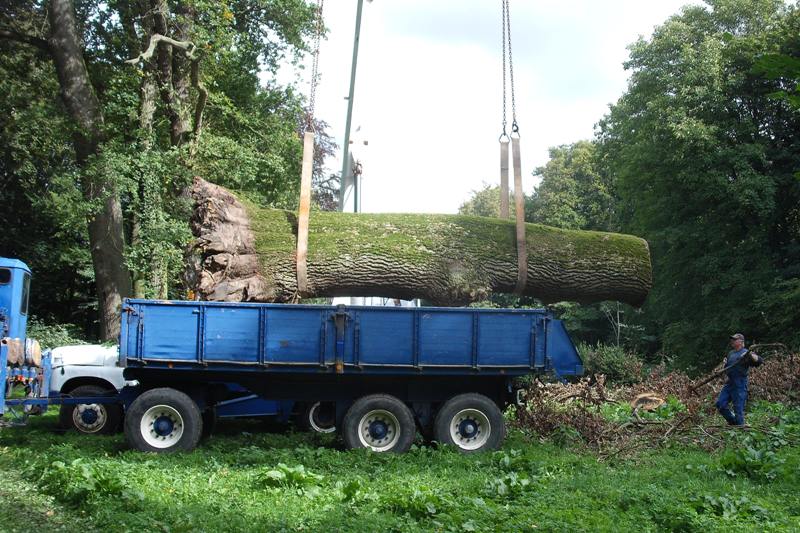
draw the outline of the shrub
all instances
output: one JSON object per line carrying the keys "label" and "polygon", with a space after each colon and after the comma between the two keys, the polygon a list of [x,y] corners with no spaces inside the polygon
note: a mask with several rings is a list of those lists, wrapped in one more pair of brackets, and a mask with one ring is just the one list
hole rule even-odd
{"label": "shrub", "polygon": [[86,344],[81,335],[78,327],[72,324],[49,324],[33,316],[28,319],[27,332],[27,337],[38,340],[43,349],[51,349],[61,346],[81,344]]}
{"label": "shrub", "polygon": [[601,374],[605,375],[609,383],[629,385],[640,381],[642,377],[643,364],[637,355],[626,351],[620,346],[597,344],[593,346],[581,342],[577,347],[583,361],[586,374]]}

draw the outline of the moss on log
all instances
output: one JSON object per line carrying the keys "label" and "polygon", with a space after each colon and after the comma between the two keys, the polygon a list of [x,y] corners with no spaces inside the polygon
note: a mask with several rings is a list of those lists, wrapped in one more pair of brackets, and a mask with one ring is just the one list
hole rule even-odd
{"label": "moss on log", "polygon": [[[354,214],[334,212],[313,212],[310,221],[308,264],[309,292],[302,297],[337,296],[380,296],[406,299],[423,298],[440,305],[461,305],[486,298],[489,294],[513,292],[516,281],[515,227],[513,221],[464,215],[388,214]],[[295,213],[257,206],[223,188],[197,178],[191,191],[195,202],[193,229],[195,236],[191,283],[203,299],[222,301],[289,301],[297,295],[295,263],[297,224]],[[585,302],[612,300],[641,305],[651,286],[651,266],[648,246],[645,240],[629,235],[588,231],[567,230],[527,223],[528,270],[525,294],[550,302],[567,300]]]}

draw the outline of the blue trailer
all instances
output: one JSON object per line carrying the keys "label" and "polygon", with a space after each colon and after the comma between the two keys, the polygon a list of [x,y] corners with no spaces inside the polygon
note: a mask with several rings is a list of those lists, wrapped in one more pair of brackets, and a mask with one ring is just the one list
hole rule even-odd
{"label": "blue trailer", "polygon": [[368,448],[380,452],[406,452],[418,432],[468,453],[500,447],[505,435],[502,410],[516,398],[512,380],[518,376],[549,372],[561,377],[582,374],[582,363],[562,323],[542,309],[402,308],[172,301],[128,299],[123,303],[119,356],[126,380],[137,385],[125,387],[118,398],[125,406],[124,432],[131,447],[145,451],[193,450],[203,433],[204,416],[216,408],[244,398],[332,405],[335,424],[348,448]]}

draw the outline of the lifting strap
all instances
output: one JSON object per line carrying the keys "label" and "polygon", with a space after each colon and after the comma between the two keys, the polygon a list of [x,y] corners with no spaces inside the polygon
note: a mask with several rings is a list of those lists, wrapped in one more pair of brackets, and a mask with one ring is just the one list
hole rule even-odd
{"label": "lifting strap", "polygon": [[520,140],[518,135],[514,135],[512,139],[513,167],[514,175],[514,186],[516,221],[516,242],[518,261],[518,274],[517,281],[514,293],[521,296],[525,290],[527,278],[527,258],[524,198],[522,187],[520,148]]}
{"label": "lifting strap", "polygon": [[318,65],[320,40],[323,29],[323,21],[322,12],[324,0],[317,0],[317,22],[309,104],[306,120],[306,126],[303,138],[303,155],[301,173],[300,199],[298,214],[298,225],[296,259],[297,298],[308,294],[307,256],[308,252],[308,235],[311,199],[311,188],[313,169],[315,132],[313,123],[316,91],[318,79]]}
{"label": "lifting strap", "polygon": [[[521,296],[525,291],[527,279],[527,265],[526,230],[524,212],[524,197],[522,186],[520,144],[519,128],[516,117],[513,63],[511,36],[509,0],[502,0],[502,71],[503,101],[502,132],[499,139],[501,154],[500,216],[505,219],[509,218],[508,207],[509,200],[508,179],[508,145],[510,140],[512,147],[516,228],[516,244],[518,264],[518,273],[514,293]],[[512,117],[512,132],[510,138],[507,133],[506,108],[506,81],[508,77],[511,97]]]}
{"label": "lifting strap", "polygon": [[501,171],[500,176],[500,218],[505,219],[509,218],[509,169],[508,165],[509,153],[509,139],[507,135],[500,137],[500,167]]}

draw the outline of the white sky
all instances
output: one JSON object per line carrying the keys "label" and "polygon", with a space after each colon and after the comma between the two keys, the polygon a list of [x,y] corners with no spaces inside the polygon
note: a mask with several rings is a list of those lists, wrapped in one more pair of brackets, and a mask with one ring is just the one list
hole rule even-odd
{"label": "white sky", "polygon": [[[501,40],[501,3],[496,0],[376,0],[364,3],[351,138],[367,138],[369,145],[355,152],[363,164],[362,211],[367,212],[429,212],[452,213],[485,183],[499,183],[499,139],[502,113]],[[511,23],[518,120],[521,134],[523,187],[530,194],[535,184],[533,169],[547,162],[547,148],[592,137],[595,124],[626,89],[628,75],[621,64],[629,57],[626,47],[640,36],[649,36],[655,28],[691,0],[511,0]],[[326,0],[324,17],[330,32],[321,49],[316,115],[331,124],[331,131],[340,147],[343,142],[357,0]],[[327,162],[332,172],[341,170],[340,159]],[[296,75],[309,76],[310,60],[308,69]]]}

